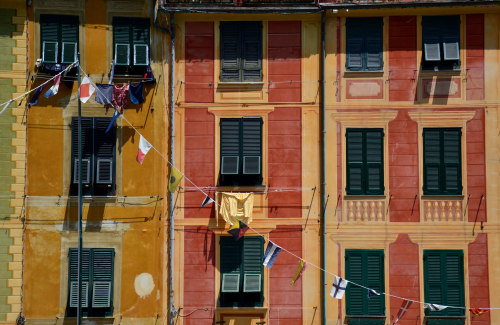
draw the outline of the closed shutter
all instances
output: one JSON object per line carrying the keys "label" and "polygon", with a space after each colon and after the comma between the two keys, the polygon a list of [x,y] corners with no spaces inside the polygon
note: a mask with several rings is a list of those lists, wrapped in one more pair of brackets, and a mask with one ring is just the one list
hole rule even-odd
{"label": "closed shutter", "polygon": [[347,18],[346,21],[346,69],[353,71],[358,71],[363,69],[363,27],[358,19],[351,18]]}
{"label": "closed shutter", "polygon": [[67,64],[75,62],[77,57],[78,45],[79,25],[77,16],[66,16],[61,22],[61,63],[67,63]]}
{"label": "closed shutter", "polygon": [[[93,146],[93,129],[92,131],[93,122],[92,118],[82,118],[82,183],[87,184],[91,183],[93,179],[93,164],[92,160]],[[72,123],[72,181],[74,184],[78,183],[79,178],[78,167],[79,169],[78,152],[78,118],[73,116]]]}
{"label": "closed shutter", "polygon": [[443,187],[444,192],[448,194],[462,194],[461,171],[461,129],[446,129],[442,131],[443,147],[443,156],[442,160],[443,164],[443,172],[444,176]]}
{"label": "closed shutter", "polygon": [[59,28],[60,26],[57,20],[54,19],[54,16],[46,15],[40,16],[40,28],[41,50],[42,51],[41,56],[44,63],[57,63],[58,59],[59,45]]}
{"label": "closed shutter", "polygon": [[243,292],[261,292],[262,288],[262,273],[263,267],[262,263],[263,247],[263,239],[260,237],[245,237],[243,245],[243,265],[242,265],[244,281],[243,286]]}
{"label": "closed shutter", "polygon": [[93,261],[92,265],[93,275],[92,300],[92,308],[107,308],[111,307],[113,287],[114,261],[114,249],[96,248],[93,251]]}
{"label": "closed shutter", "polygon": [[384,194],[383,160],[383,138],[384,134],[382,129],[374,129],[364,131],[364,150],[366,154],[366,166],[364,170],[365,173],[364,178],[366,179],[365,194],[370,195],[380,195]]}
{"label": "closed shutter", "polygon": [[129,19],[121,17],[115,17],[113,20],[113,42],[114,56],[115,64],[119,66],[130,65],[131,41],[131,25],[132,23]]}
{"label": "closed shutter", "polygon": [[[366,251],[366,263],[367,267],[366,282],[366,287],[373,289],[379,292],[384,292],[384,256],[383,251]],[[370,298],[367,297],[367,315],[373,316],[378,315],[385,315],[385,295],[380,295],[378,296],[374,296]]]}
{"label": "closed shutter", "polygon": [[382,69],[383,65],[383,18],[348,18],[346,21],[346,69],[350,71],[377,71]]}
{"label": "closed shutter", "polygon": [[242,149],[243,171],[244,174],[261,174],[262,144],[262,118],[250,117],[242,119]]}
{"label": "closed shutter", "polygon": [[[349,283],[346,292],[346,311],[347,315],[364,315],[364,309],[365,301],[363,292],[366,290],[358,286]],[[364,269],[363,262],[363,256],[362,252],[346,251],[346,276],[348,280],[359,284],[363,284],[363,273]]]}
{"label": "closed shutter", "polygon": [[366,66],[367,70],[382,70],[383,66],[382,49],[382,39],[378,37],[367,38],[366,45]]}
{"label": "closed shutter", "polygon": [[96,178],[95,180],[97,184],[114,184],[114,171],[115,169],[114,164],[116,136],[116,128],[114,125],[107,134],[105,131],[111,122],[111,118],[95,118],[94,123],[94,140],[95,172]]}
{"label": "closed shutter", "polygon": [[[459,250],[424,250],[424,278],[425,302],[436,304],[461,307],[465,306],[464,270],[463,265],[463,251]],[[447,308],[441,311],[433,311],[425,310],[426,315],[436,317],[443,316],[445,317],[450,316],[465,316],[465,309],[453,308]],[[429,323],[436,324],[459,324],[460,320],[436,319]]]}
{"label": "closed shutter", "polygon": [[240,171],[240,149],[241,145],[240,134],[240,119],[220,119],[220,140],[221,162],[221,174],[238,174]]}
{"label": "closed shutter", "polygon": [[241,44],[243,61],[242,64],[242,81],[262,81],[262,22],[245,22],[241,23],[242,45]]}
{"label": "closed shutter", "polygon": [[240,79],[240,41],[240,25],[236,22],[220,22],[221,40],[221,81],[239,81]]}
{"label": "closed shutter", "polygon": [[346,130],[346,170],[347,174],[346,181],[346,191],[348,195],[359,195],[363,194],[363,186],[362,182],[363,174],[363,132],[360,130]]}
{"label": "closed shutter", "polygon": [[221,279],[221,292],[240,292],[241,288],[241,272],[243,240],[236,241],[231,237],[223,236],[225,237],[220,237],[220,271],[222,276]]}
{"label": "closed shutter", "polygon": [[134,55],[134,65],[146,66],[149,65],[149,41],[150,37],[149,32],[149,20],[145,19],[137,19],[135,23],[132,27],[132,36]]}
{"label": "closed shutter", "polygon": [[[78,250],[74,248],[70,248],[69,253],[68,260],[69,272],[68,270],[69,285],[68,304],[70,308],[77,308],[78,304]],[[88,305],[88,296],[90,276],[90,249],[82,249],[81,253],[82,255],[81,281],[82,283],[82,307],[87,309]]]}

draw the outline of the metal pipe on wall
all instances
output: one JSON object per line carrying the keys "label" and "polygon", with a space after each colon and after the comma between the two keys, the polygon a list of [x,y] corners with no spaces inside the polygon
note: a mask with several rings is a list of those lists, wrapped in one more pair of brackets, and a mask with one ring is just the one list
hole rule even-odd
{"label": "metal pipe on wall", "polygon": [[[321,231],[321,269],[326,270],[326,239],[325,241],[326,225],[325,217],[326,211],[326,188],[325,184],[326,180],[325,153],[326,148],[325,139],[325,58],[326,54],[325,35],[326,11],[322,11],[321,22],[321,45],[320,68],[320,112],[319,116],[320,120],[320,145],[321,149],[320,160],[320,185]],[[327,320],[326,299],[326,272],[321,270],[321,299],[322,309],[321,313],[322,324],[326,324]]]}

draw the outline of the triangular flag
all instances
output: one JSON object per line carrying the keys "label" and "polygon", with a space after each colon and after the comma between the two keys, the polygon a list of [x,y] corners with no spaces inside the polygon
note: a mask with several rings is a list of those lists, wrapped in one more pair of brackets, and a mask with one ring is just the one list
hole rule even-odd
{"label": "triangular flag", "polygon": [[92,83],[88,77],[89,76],[85,76],[80,86],[80,98],[81,102],[86,103],[88,100],[93,94],[95,90],[95,89]]}
{"label": "triangular flag", "polygon": [[108,126],[105,131],[106,135],[109,132],[116,120],[119,116],[120,115],[121,115],[118,110],[115,109],[115,111],[109,125]]}
{"label": "triangular flag", "polygon": [[271,241],[269,241],[268,245],[264,254],[262,261],[263,265],[269,268],[271,268],[282,248]]}
{"label": "triangular flag", "polygon": [[472,318],[473,317],[479,316],[488,312],[489,312],[489,310],[478,308],[471,308],[469,309],[472,314]]}
{"label": "triangular flag", "polygon": [[239,240],[240,238],[244,236],[245,233],[249,228],[246,224],[238,220],[236,220],[236,222],[232,225],[228,231],[228,233],[232,235],[235,241]]}
{"label": "triangular flag", "polygon": [[140,136],[139,144],[138,149],[138,151],[136,159],[138,163],[142,164],[146,155],[148,152],[152,147],[152,146],[141,134]]}
{"label": "triangular flag", "polygon": [[178,185],[183,177],[182,173],[174,167],[171,167],[171,171],[169,181],[168,188],[169,192],[175,192],[176,189]]}
{"label": "triangular flag", "polygon": [[61,78],[61,74],[59,74],[55,77],[54,82],[54,84],[44,95],[45,98],[49,98],[57,94],[58,92],[59,87]]}
{"label": "triangular flag", "polygon": [[4,114],[3,113],[6,109],[13,101],[12,99],[8,101],[4,106],[0,112],[0,115]]}
{"label": "triangular flag", "polygon": [[342,278],[335,275],[334,281],[332,285],[332,288],[330,292],[330,296],[337,299],[342,299],[344,294],[347,287],[348,281]]}
{"label": "triangular flag", "polygon": [[412,303],[412,301],[408,300],[404,300],[397,315],[395,321],[391,324],[393,325],[398,323],[401,319],[407,310],[408,310]]}
{"label": "triangular flag", "polygon": [[293,278],[290,282],[290,285],[293,285],[300,277],[305,270],[308,264],[308,262],[301,259],[299,263],[299,265],[295,274]]}
{"label": "triangular flag", "polygon": [[445,306],[437,304],[431,304],[425,303],[424,305],[424,309],[429,309],[431,311],[439,311],[443,310],[447,308],[447,306]]}
{"label": "triangular flag", "polygon": [[30,106],[33,106],[37,104],[40,95],[46,87],[47,83],[45,83],[37,88],[33,94],[30,99]]}
{"label": "triangular flag", "polygon": [[205,198],[200,207],[200,209],[213,202],[215,202],[210,196],[206,195]]}
{"label": "triangular flag", "polygon": [[369,299],[376,296],[380,296],[381,294],[381,293],[373,289],[368,289],[367,295],[368,299]]}

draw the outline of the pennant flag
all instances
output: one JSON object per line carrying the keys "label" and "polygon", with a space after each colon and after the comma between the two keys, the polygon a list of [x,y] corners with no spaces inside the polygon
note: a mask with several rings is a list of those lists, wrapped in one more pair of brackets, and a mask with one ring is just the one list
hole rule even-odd
{"label": "pennant flag", "polygon": [[373,289],[368,289],[367,295],[368,299],[369,299],[375,296],[380,296],[381,294],[381,293]]}
{"label": "pennant flag", "polygon": [[61,74],[60,74],[56,76],[54,80],[54,84],[44,95],[45,98],[49,98],[57,94],[58,92],[59,87],[61,78]]}
{"label": "pennant flag", "polygon": [[113,125],[120,114],[118,110],[115,110],[115,111],[109,125],[108,126],[105,131],[106,135],[108,133]]}
{"label": "pennant flag", "polygon": [[142,164],[146,155],[148,152],[152,147],[152,146],[141,134],[138,148],[138,151],[136,159],[138,163]]}
{"label": "pennant flag", "polygon": [[95,89],[88,76],[85,76],[80,86],[80,98],[81,102],[86,103],[88,100],[93,94],[95,90]]}
{"label": "pennant flag", "polygon": [[299,263],[299,265],[295,274],[293,278],[290,283],[290,285],[293,285],[300,277],[305,270],[308,264],[308,262],[301,259]]}
{"label": "pennant flag", "polygon": [[472,314],[472,318],[473,317],[479,316],[488,312],[490,311],[488,310],[477,308],[471,308],[469,309]]}
{"label": "pennant flag", "polygon": [[245,233],[249,228],[246,224],[238,220],[236,220],[236,222],[232,225],[228,231],[228,233],[232,235],[235,241],[236,241],[243,237]]}
{"label": "pennant flag", "polygon": [[393,321],[393,325],[398,323],[399,321],[403,316],[407,310],[408,310],[412,303],[412,301],[408,300],[404,300],[402,304],[394,322]]}
{"label": "pennant flag", "polygon": [[210,196],[206,195],[205,198],[200,207],[200,209],[213,202],[215,202]]}
{"label": "pennant flag", "polygon": [[346,289],[348,282],[348,281],[342,278],[335,275],[334,281],[332,285],[332,288],[330,292],[330,296],[337,299],[342,299]]}
{"label": "pennant flag", "polygon": [[40,95],[46,87],[47,83],[45,83],[37,88],[33,94],[30,99],[30,106],[33,106],[37,104]]}
{"label": "pennant flag", "polygon": [[4,106],[0,112],[0,115],[4,114],[3,113],[6,109],[13,101],[12,99],[8,101]]}
{"label": "pennant flag", "polygon": [[62,76],[63,78],[66,77],[67,73],[72,69],[73,69],[74,66],[78,66],[78,62],[76,61],[75,61],[66,68],[65,71]]}
{"label": "pennant flag", "polygon": [[182,173],[174,167],[171,167],[171,172],[169,180],[168,188],[169,192],[175,192],[176,189],[178,185],[183,177]]}
{"label": "pennant flag", "polygon": [[437,304],[431,304],[425,303],[424,305],[424,309],[429,309],[431,311],[439,311],[443,310],[447,308],[447,306],[445,306]]}
{"label": "pennant flag", "polygon": [[262,262],[265,267],[271,268],[282,248],[271,241],[269,241],[268,245],[264,254]]}

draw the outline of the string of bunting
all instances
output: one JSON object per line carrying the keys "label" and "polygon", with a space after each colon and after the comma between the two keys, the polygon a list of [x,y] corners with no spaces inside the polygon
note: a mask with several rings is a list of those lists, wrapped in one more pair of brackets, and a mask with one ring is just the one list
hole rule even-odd
{"label": "string of bunting", "polygon": [[[170,167],[170,176],[167,189],[171,192],[175,192],[180,182],[183,178],[192,185],[192,189],[194,189],[205,195],[201,208],[212,203],[222,209],[226,209],[203,190],[204,188],[198,186],[183,173],[178,169],[154,146],[141,134],[123,114],[123,108],[115,100],[109,99],[110,94],[103,93],[103,88],[93,83],[85,72],[78,64],[78,62],[74,62],[64,70],[42,84],[19,96],[0,105],[5,105],[0,114],[8,107],[10,103],[35,91],[35,93],[30,100],[31,105],[36,104],[39,96],[49,82],[54,80],[54,84],[44,95],[47,99],[57,94],[61,78],[67,71],[76,66],[80,69],[84,77],[79,90],[80,99],[84,104],[96,91],[96,101],[100,102],[97,98],[105,99],[104,103],[110,105],[114,108],[113,116],[107,131],[111,128],[117,118],[121,116],[126,123],[140,136],[138,148],[138,153],[136,159],[138,163],[142,164],[148,152],[152,149],[157,152],[162,159],[167,162]],[[299,279],[308,266],[312,266],[330,275],[334,276],[333,282],[330,292],[330,296],[337,299],[342,299],[349,283],[367,290],[367,297],[373,297],[383,295],[398,299],[403,300],[402,305],[392,324],[396,324],[401,319],[412,303],[423,304],[425,309],[432,311],[440,311],[447,308],[462,309],[467,309],[467,307],[438,305],[410,299],[375,290],[343,278],[303,259],[285,248],[281,247],[270,240],[267,240],[268,243],[262,259],[262,264],[271,269],[282,250],[300,260],[296,273],[289,284],[292,285]],[[236,222],[229,228],[228,233],[232,235],[235,241],[241,239],[249,229],[266,240],[266,237],[255,229],[236,219]],[[486,307],[481,308],[468,308],[474,318],[475,317],[482,315],[490,310],[498,310],[500,308]]]}

